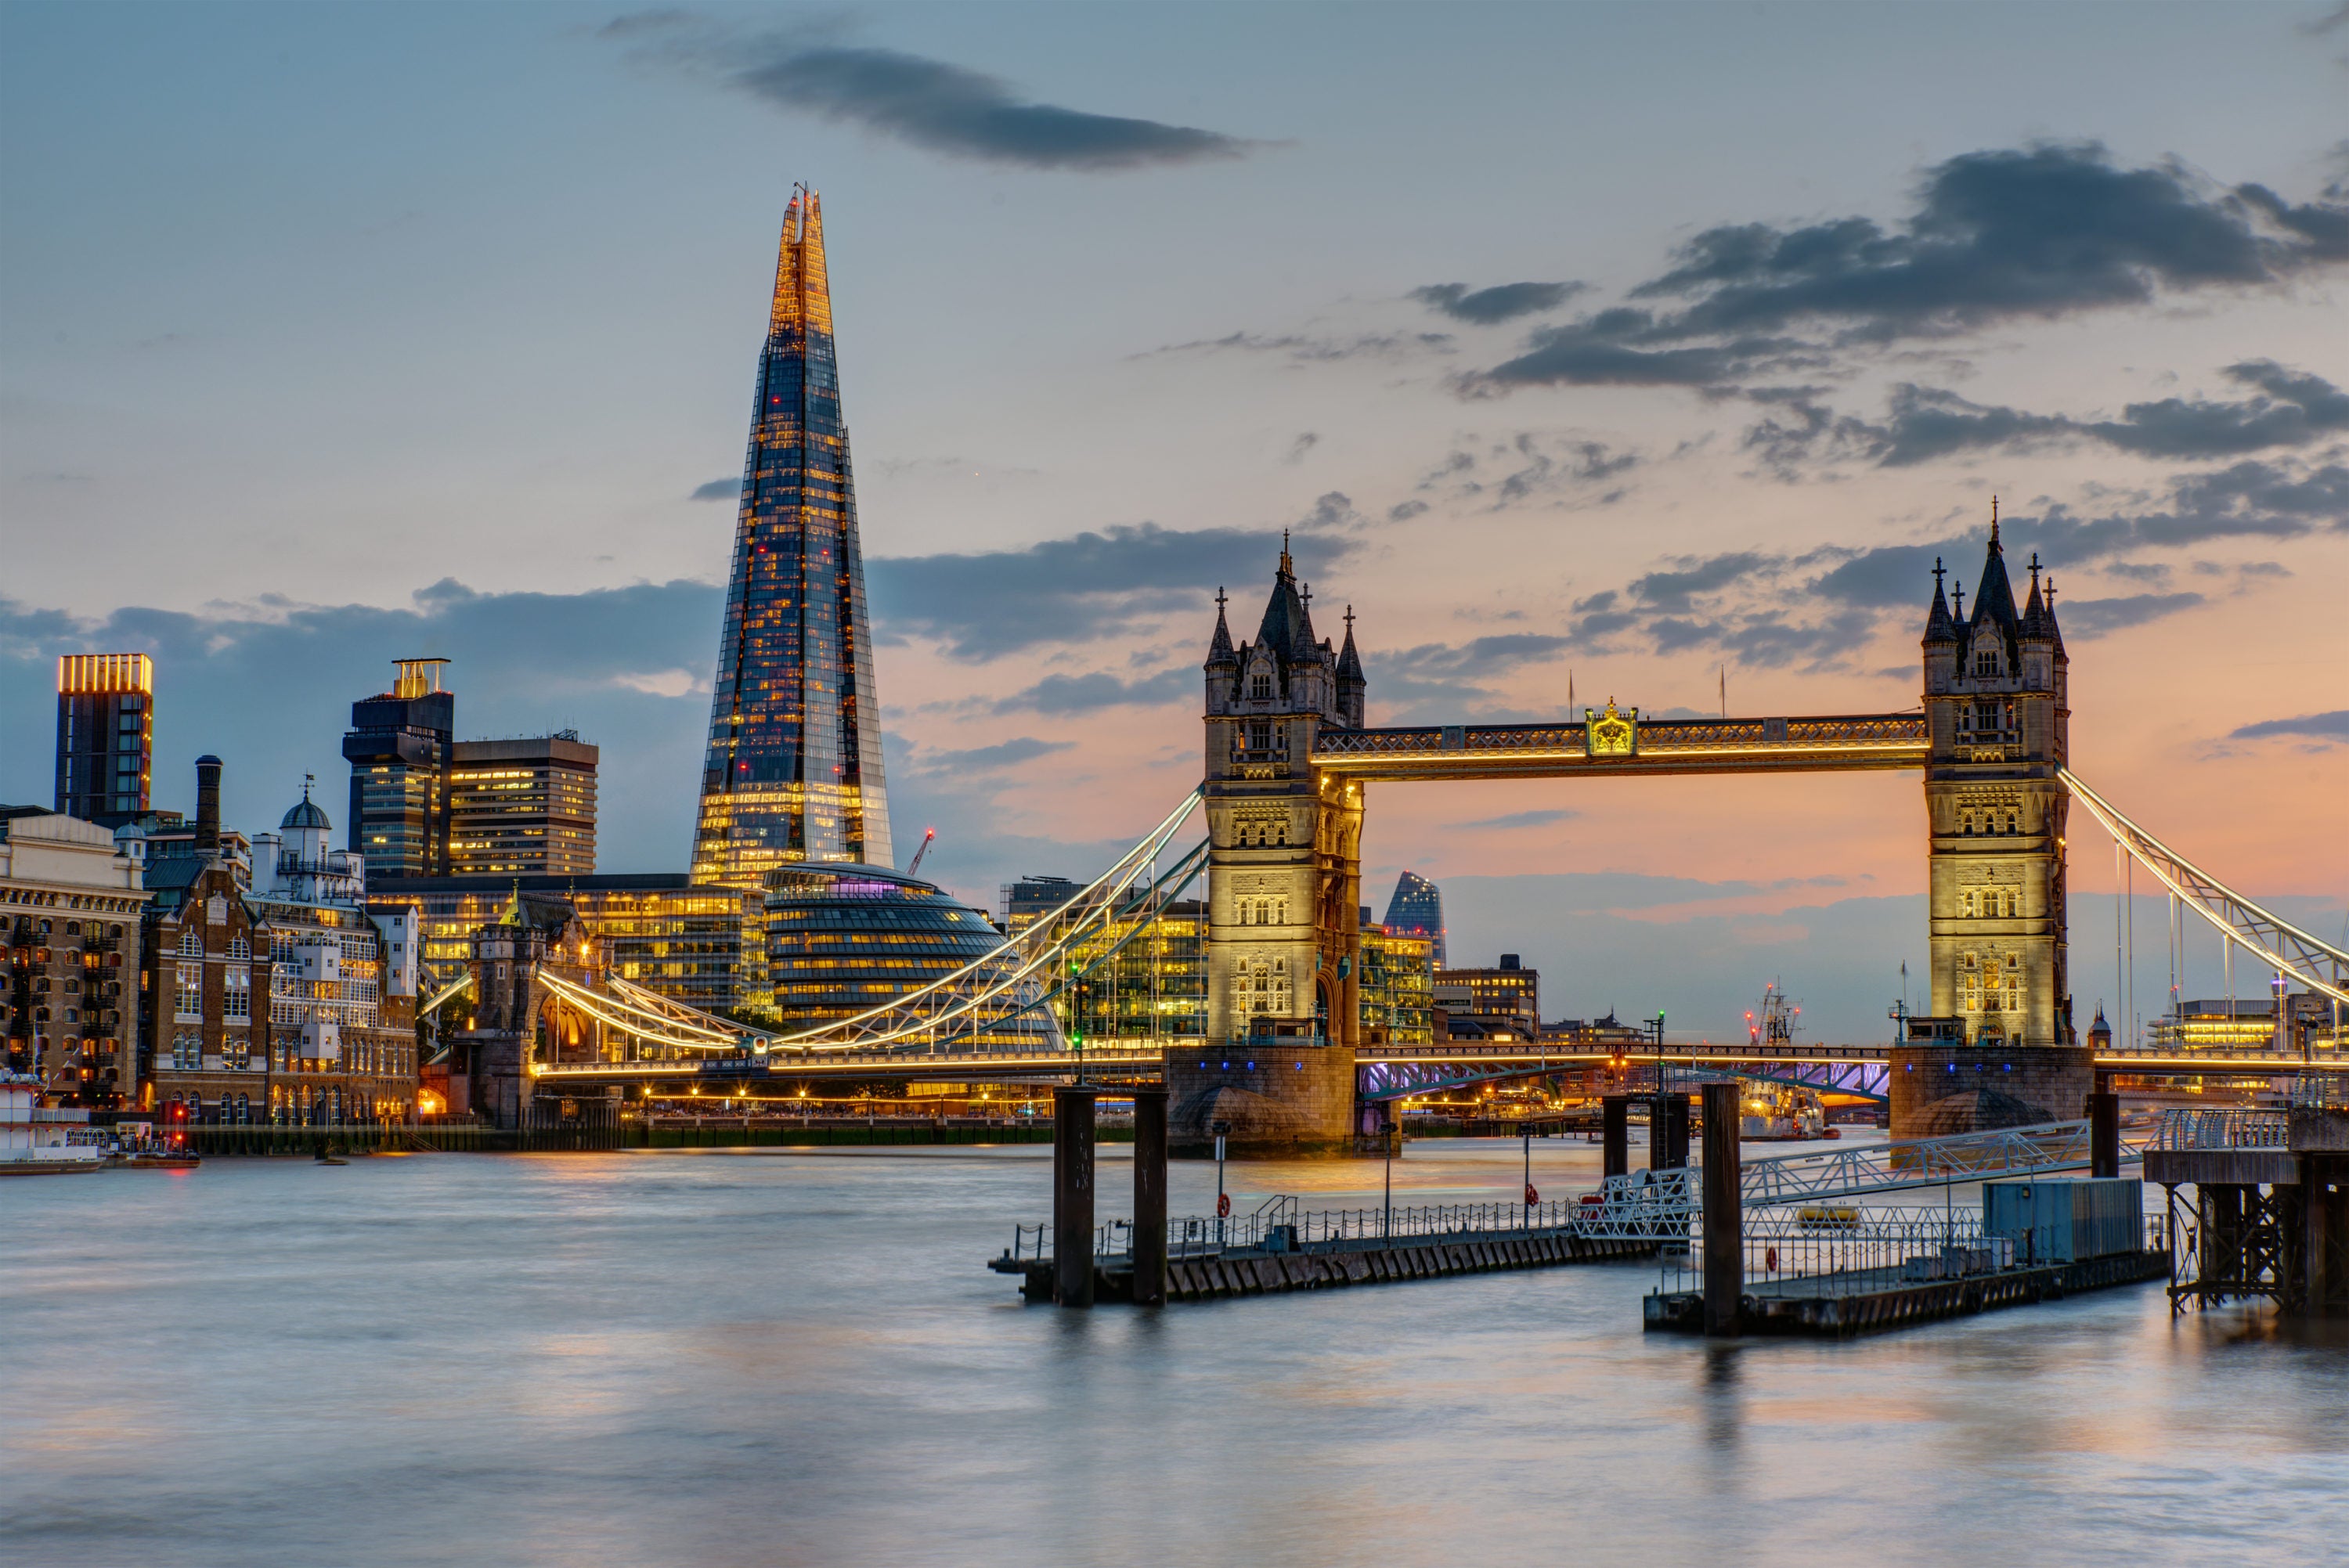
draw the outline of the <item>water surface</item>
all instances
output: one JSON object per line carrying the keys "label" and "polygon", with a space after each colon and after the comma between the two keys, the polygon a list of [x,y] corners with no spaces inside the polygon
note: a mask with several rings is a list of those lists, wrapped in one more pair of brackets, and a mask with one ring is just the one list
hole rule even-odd
{"label": "water surface", "polygon": [[[119,1172],[0,1184],[0,1541],[9,1565],[171,1564],[1558,1563],[2308,1563],[2343,1561],[2349,1521],[2349,1342],[2226,1312],[2173,1323],[2155,1284],[1839,1345],[1643,1337],[1638,1324],[1652,1266],[1612,1264],[1174,1307],[1031,1308],[982,1262],[1049,1210],[1049,1150],[1021,1148],[367,1158],[344,1167],[221,1159],[192,1173]],[[1397,1202],[1506,1201],[1521,1181],[1517,1144],[1429,1141],[1395,1164]],[[1233,1165],[1241,1212],[1268,1191],[1301,1192],[1307,1208],[1377,1202],[1379,1161]],[[1599,1151],[1580,1143],[1536,1143],[1533,1177],[1547,1199],[1590,1187]],[[1175,1212],[1212,1207],[1212,1165],[1174,1170]],[[1104,1217],[1122,1211],[1127,1170],[1112,1150],[1103,1165]]]}

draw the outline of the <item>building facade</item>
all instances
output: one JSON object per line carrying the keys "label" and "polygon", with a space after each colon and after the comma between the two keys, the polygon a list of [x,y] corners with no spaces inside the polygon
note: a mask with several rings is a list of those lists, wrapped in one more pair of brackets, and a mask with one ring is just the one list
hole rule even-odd
{"label": "building facade", "polygon": [[1963,1018],[1968,1042],[2033,1047],[2075,1044],[2068,995],[2064,846],[2069,795],[2056,774],[2068,759],[2068,660],[2035,555],[2027,603],[2018,612],[1993,517],[1985,563],[1970,614],[1960,587],[1954,611],[1942,594],[1940,566],[1923,642],[1924,702],[1930,737],[1925,789],[1930,837],[1930,937],[1931,1015]]}
{"label": "building facade", "polygon": [[1388,906],[1385,926],[1392,934],[1417,936],[1431,942],[1433,965],[1438,970],[1446,967],[1444,913],[1440,888],[1432,881],[1407,871],[1401,873]]}
{"label": "building facade", "polygon": [[[574,877],[537,876],[469,878],[370,879],[369,907],[381,922],[411,909],[427,999],[466,975],[478,929],[499,921],[515,894],[525,895],[536,905],[566,907],[598,946],[608,972],[688,1006],[712,1013],[761,1015],[773,1006],[767,970],[762,894],[729,887],[694,884],[681,873],[625,873]],[[454,1023],[469,1006],[451,1001]]]}
{"label": "building facade", "polygon": [[1433,1005],[1453,1017],[1483,1019],[1513,1025],[1528,1038],[1539,1026],[1538,971],[1524,967],[1517,954],[1502,954],[1495,968],[1440,969],[1433,978]]}
{"label": "building facade", "polygon": [[802,861],[893,863],[877,707],[847,429],[843,420],[820,205],[813,191],[795,191],[784,220],[768,333],[761,354],[718,664],[692,863],[694,881],[761,890],[770,871]]}
{"label": "building facade", "polygon": [[591,876],[595,866],[597,748],[567,730],[543,737],[454,742],[447,782],[450,817],[446,874],[457,877],[537,875]]}
{"label": "building facade", "polygon": [[149,810],[151,767],[153,707],[151,659],[145,654],[60,655],[57,675],[57,716],[55,759],[55,812],[109,828],[133,820]]}
{"label": "building facade", "polygon": [[453,746],[453,695],[440,686],[445,658],[398,660],[392,688],[353,704],[351,727],[343,739],[343,754],[350,765],[347,850],[363,855],[378,876],[407,877],[447,874],[450,821],[447,777]]}
{"label": "building facade", "polygon": [[0,809],[0,941],[5,941],[6,964],[0,1008],[5,1022],[5,1068],[38,1080],[39,1092],[54,1105],[107,1109],[138,1104],[141,1090],[138,1045],[138,996],[142,949],[141,917],[148,901],[140,857],[118,845],[115,835],[96,824],[32,808]]}
{"label": "building facade", "polygon": [[[933,885],[874,867],[804,864],[771,872],[765,897],[768,962],[775,1015],[784,1031],[838,1022],[875,1007],[963,968],[998,947],[1002,938],[988,917]],[[939,1048],[993,1049],[1048,1044],[1056,1038],[1052,1018],[1040,1010],[972,1034],[941,1034]]]}
{"label": "building facade", "polygon": [[1370,923],[1365,909],[1361,937],[1361,1037],[1364,1044],[1416,1045],[1433,1043],[1434,1037],[1433,957],[1435,944],[1418,933]]}
{"label": "building facade", "polygon": [[415,1112],[419,1068],[415,1031],[416,969],[395,956],[383,928],[355,902],[330,902],[316,895],[355,895],[349,859],[336,866],[328,818],[305,796],[281,822],[283,850],[263,886],[220,851],[217,758],[201,761],[195,853],[151,861],[140,995],[144,1107],[188,1122],[326,1124],[409,1119]]}

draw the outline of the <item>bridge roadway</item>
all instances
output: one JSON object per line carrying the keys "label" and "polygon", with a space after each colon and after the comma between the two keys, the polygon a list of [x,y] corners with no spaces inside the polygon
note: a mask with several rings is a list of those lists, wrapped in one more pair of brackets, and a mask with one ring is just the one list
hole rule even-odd
{"label": "bridge roadway", "polygon": [[[1109,1079],[1159,1076],[1169,1051],[1195,1053],[1208,1047],[1206,1039],[1194,1037],[1159,1040],[1114,1038],[1092,1042],[1082,1051],[929,1053],[905,1050],[764,1053],[646,1061],[538,1063],[533,1074],[550,1086],[784,1078],[979,1081],[1046,1081],[1064,1078],[1077,1069]],[[1356,1052],[1363,1099],[1395,1099],[1443,1088],[1599,1067],[1650,1068],[1660,1060],[1654,1046],[1633,1050],[1526,1042],[1363,1047]],[[1872,1099],[1883,1099],[1893,1047],[1883,1045],[1722,1045],[1666,1043],[1661,1059],[1670,1065],[1792,1083]],[[2096,1057],[2097,1070],[2143,1076],[2286,1076],[2340,1065],[2275,1051],[2233,1050],[2221,1055],[2113,1051]]]}
{"label": "bridge roadway", "polygon": [[1921,769],[1929,760],[1930,735],[1922,712],[1814,717],[1637,720],[1620,750],[1604,749],[1591,724],[1433,727],[1319,730],[1311,758],[1317,769],[1361,779],[1459,779],[1521,777],[1557,778],[1584,774],[1659,776],[1727,772]]}

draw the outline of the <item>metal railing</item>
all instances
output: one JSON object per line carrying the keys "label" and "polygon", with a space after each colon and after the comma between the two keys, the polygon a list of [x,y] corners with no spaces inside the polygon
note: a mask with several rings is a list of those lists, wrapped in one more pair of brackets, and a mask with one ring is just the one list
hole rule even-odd
{"label": "metal railing", "polygon": [[2349,1109],[2349,1073],[2302,1073],[2293,1080],[2290,1102],[2291,1108],[2298,1110]]}
{"label": "metal railing", "polygon": [[[1852,1218],[1830,1210],[1785,1212],[1774,1217],[1747,1216],[1743,1246],[1743,1288],[1747,1295],[1779,1296],[1856,1295],[1942,1280],[1995,1274],[2044,1264],[2033,1262],[2016,1235],[1986,1232],[1980,1211],[1867,1210]],[[1673,1262],[1660,1268],[1660,1295],[1701,1291],[1704,1274],[1702,1255],[1692,1252],[1685,1262]],[[2141,1215],[2140,1244],[2146,1251],[2166,1251],[2168,1233],[2164,1215]]]}
{"label": "metal railing", "polygon": [[2285,1147],[2289,1116],[2285,1110],[2245,1108],[2203,1109],[2165,1109],[2157,1119],[2147,1148],[2165,1150],[2279,1148]]}
{"label": "metal railing", "polygon": [[[2090,1162],[2090,1126],[2085,1120],[2039,1125],[1748,1161],[1742,1167],[1741,1197],[1747,1207],[1798,1203],[1826,1198],[2088,1166]],[[2123,1159],[2137,1159],[2140,1149],[2124,1140]]]}

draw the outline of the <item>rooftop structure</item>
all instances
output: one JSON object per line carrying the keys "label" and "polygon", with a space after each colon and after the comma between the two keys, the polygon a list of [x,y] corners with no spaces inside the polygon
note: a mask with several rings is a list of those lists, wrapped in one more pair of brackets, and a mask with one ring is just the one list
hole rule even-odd
{"label": "rooftop structure", "polygon": [[111,829],[148,810],[152,754],[152,661],[146,654],[67,655],[58,658],[55,796],[56,812]]}

